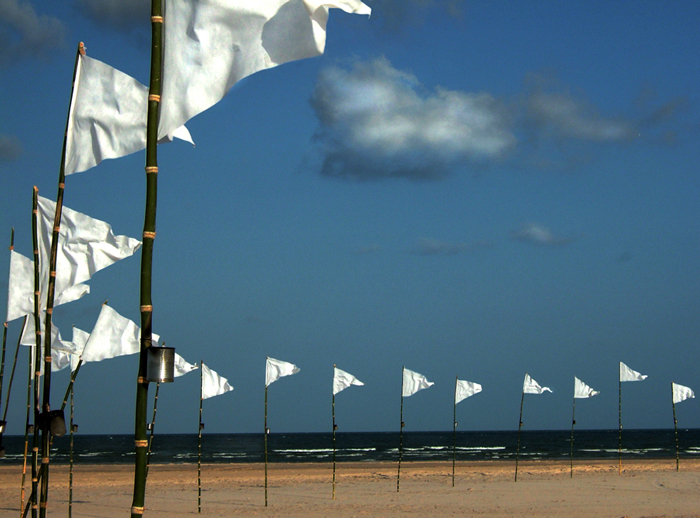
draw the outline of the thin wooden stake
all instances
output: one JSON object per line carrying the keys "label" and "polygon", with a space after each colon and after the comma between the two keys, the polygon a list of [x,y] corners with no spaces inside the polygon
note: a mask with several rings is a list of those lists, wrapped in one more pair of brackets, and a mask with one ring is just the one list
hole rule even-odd
{"label": "thin wooden stake", "polygon": [[198,513],[201,513],[201,464],[202,450],[201,446],[202,440],[202,432],[204,425],[202,421],[203,401],[203,366],[204,368],[203,360],[200,360],[200,394],[199,417],[198,444]]}
{"label": "thin wooden stake", "polygon": [[40,432],[39,390],[40,380],[41,350],[40,299],[40,283],[38,237],[37,221],[38,205],[38,189],[34,186],[33,193],[32,229],[33,241],[34,273],[35,293],[34,298],[34,312],[35,334],[33,372],[34,381],[33,390],[34,428],[32,452],[32,492],[29,500],[32,511],[32,518],[37,518],[38,512],[37,502],[39,475],[38,463]]}
{"label": "thin wooden stake", "polygon": [[675,402],[673,398],[673,382],[672,384],[672,401],[673,415],[674,427],[676,447],[676,470],[679,471],[679,446],[678,431],[676,415],[676,411]]}
{"label": "thin wooden stake", "polygon": [[73,456],[74,450],[74,388],[73,383],[70,383],[70,434],[69,467],[69,493],[68,514],[68,518],[72,518],[73,487],[74,460]]}
{"label": "thin wooden stake", "polygon": [[398,462],[397,481],[397,494],[400,490],[400,477],[402,456],[403,446],[403,429],[405,425],[403,419],[403,405],[404,401],[403,390],[403,381],[405,373],[405,365],[402,368],[402,388],[401,393],[400,416],[400,433],[399,456]]}
{"label": "thin wooden stake", "polygon": [[148,447],[147,457],[146,476],[148,476],[153,441],[156,417],[158,396],[159,394],[160,381],[157,381],[156,385],[156,389],[154,398],[154,402],[152,418],[149,428],[150,428],[149,442]]}
{"label": "thin wooden stake", "polygon": [[[31,406],[31,399],[33,375],[32,368],[33,364],[32,360],[33,350],[30,346],[28,349],[29,354],[28,363],[27,404],[25,424],[24,446],[23,463],[20,492],[21,496],[20,515],[22,518],[25,499],[25,485],[27,468],[28,448],[28,440]],[[23,330],[28,318],[25,316]]]}
{"label": "thin wooden stake", "polygon": [[267,383],[265,387],[264,410],[264,465],[265,463],[264,472],[265,500],[265,507],[269,506],[268,505],[268,434],[269,432],[267,424],[267,417],[268,395],[268,388]]}
{"label": "thin wooden stake", "polygon": [[525,393],[523,389],[521,400],[520,411],[519,424],[517,442],[516,456],[515,475],[515,482],[517,482],[518,469],[519,455],[520,447],[521,431],[523,423],[522,420],[524,397]]}
{"label": "thin wooden stake", "polygon": [[[19,351],[21,346],[21,341],[22,335],[21,332],[18,338],[14,357],[13,364],[8,385],[5,405],[2,420],[6,422],[9,405],[11,390],[15,373],[17,363]],[[2,437],[3,433],[0,433],[0,447],[4,455],[4,447],[2,447]],[[22,329],[24,329],[28,317],[25,315],[23,322]]]}
{"label": "thin wooden stake", "polygon": [[457,400],[456,402],[457,392],[458,376],[456,376],[455,389],[454,403],[453,412],[453,452],[452,475],[452,487],[455,487],[455,475],[456,453],[456,430],[457,426],[456,415],[456,410]]}
{"label": "thin wooden stake", "polygon": [[[336,469],[336,433],[337,427],[335,419],[335,394],[333,390],[332,401],[332,433],[333,453],[332,460],[333,464],[332,481],[332,499],[335,500]],[[334,374],[336,366],[334,363]]]}
{"label": "thin wooden stake", "polygon": [[622,463],[622,427],[623,429],[622,420],[621,404],[622,398],[622,382],[620,378],[619,385],[619,401],[618,405],[619,415],[619,475],[621,475]]}
{"label": "thin wooden stake", "polygon": [[573,400],[572,420],[571,437],[570,442],[571,450],[570,457],[571,469],[570,478],[573,478],[573,452],[574,446],[573,448],[574,442],[574,427],[576,423],[575,418],[575,403],[576,399],[575,394]]}

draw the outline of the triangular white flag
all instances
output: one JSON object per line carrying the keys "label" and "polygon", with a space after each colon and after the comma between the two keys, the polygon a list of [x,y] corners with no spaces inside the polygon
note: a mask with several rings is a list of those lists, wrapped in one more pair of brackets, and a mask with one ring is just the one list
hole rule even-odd
{"label": "triangular white flag", "polygon": [[482,386],[477,383],[461,380],[457,380],[456,384],[455,397],[455,404],[456,404],[469,397],[482,391]]}
{"label": "triangular white flag", "polygon": [[541,394],[545,391],[553,392],[550,388],[546,387],[542,387],[533,379],[527,373],[525,376],[523,388],[523,393],[528,394]]}
{"label": "triangular white flag", "polygon": [[414,371],[404,368],[403,371],[402,396],[405,397],[411,396],[420,390],[429,388],[431,386],[435,384],[427,380],[427,378],[423,375]]}
{"label": "triangular white flag", "polygon": [[228,380],[209,368],[203,363],[201,365],[202,382],[201,380],[202,399],[206,399],[212,397],[226,393],[233,390],[233,387],[229,384]]}
{"label": "triangular white flag", "polygon": [[588,386],[575,376],[574,391],[574,398],[588,398],[599,394],[599,391],[597,391]]}
{"label": "triangular white flag", "polygon": [[674,383],[672,383],[673,395],[673,403],[675,404],[683,401],[687,399],[695,397],[693,390],[688,387],[684,386]]}
{"label": "triangular white flag", "polygon": [[[140,347],[141,330],[134,322],[122,316],[109,306],[103,304],[98,320],[83,349],[82,358],[83,362],[93,362],[125,355],[140,353]],[[159,338],[157,334],[152,334],[152,343],[156,344]]]}
{"label": "triangular white flag", "polygon": [[620,371],[619,380],[620,382],[639,381],[646,379],[649,376],[643,375],[638,372],[631,369],[626,365],[620,361]]}
{"label": "triangular white flag", "polygon": [[265,384],[268,386],[282,377],[292,375],[297,373],[301,370],[296,365],[286,362],[267,357],[266,364],[266,379]]}
{"label": "triangular white flag", "polygon": [[32,260],[12,250],[10,257],[10,269],[8,285],[7,313],[5,322],[9,322],[23,316],[32,314],[34,311],[34,269]]}
{"label": "triangular white flag", "polygon": [[[135,79],[104,63],[80,54],[70,109],[66,144],[65,175],[84,171],[95,166],[103,160],[125,156],[145,148],[146,144],[147,111],[148,103],[148,89]],[[185,127],[172,130],[165,140],[172,140],[173,136],[192,143],[190,134]]]}
{"label": "triangular white flag", "polygon": [[191,364],[186,361],[183,357],[175,353],[174,368],[174,377],[182,376],[198,368],[197,364]]}
{"label": "triangular white flag", "polygon": [[324,51],[329,8],[339,8],[346,12],[369,15],[372,9],[358,0],[165,0],[164,73],[158,134],[160,139],[184,124],[191,118],[219,102],[236,82],[258,71],[292,61],[319,55]]}
{"label": "triangular white flag", "polygon": [[352,385],[361,386],[365,384],[360,381],[354,376],[334,366],[333,391],[333,396]]}

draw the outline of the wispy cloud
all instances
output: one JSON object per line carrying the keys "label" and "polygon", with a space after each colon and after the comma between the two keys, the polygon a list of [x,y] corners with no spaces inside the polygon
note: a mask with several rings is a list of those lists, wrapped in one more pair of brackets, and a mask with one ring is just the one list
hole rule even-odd
{"label": "wispy cloud", "polygon": [[32,4],[27,1],[15,0],[0,0],[0,66],[5,66],[15,61],[29,57],[36,57],[45,58],[55,49],[64,46],[66,29],[61,21],[53,17],[37,14]]}
{"label": "wispy cloud", "polygon": [[22,148],[18,139],[13,136],[0,134],[0,161],[9,161],[18,158],[22,152]]}
{"label": "wispy cloud", "polygon": [[462,15],[465,8],[466,0],[366,0],[373,10],[373,18],[379,18],[384,25],[389,29],[393,31],[402,30],[407,26],[414,25],[420,25],[423,21],[425,12],[432,9],[437,9],[453,17],[457,17]]}
{"label": "wispy cloud", "polygon": [[488,242],[480,242],[472,244],[458,243],[444,241],[433,238],[421,238],[417,244],[411,251],[420,255],[453,255],[472,252],[482,249],[491,248],[495,245]]}
{"label": "wispy cloud", "polygon": [[75,0],[75,2],[86,16],[99,25],[109,27],[126,33],[136,30],[148,28],[150,21],[150,1],[146,0]]}
{"label": "wispy cloud", "polygon": [[512,237],[517,240],[528,243],[541,246],[553,246],[569,244],[572,238],[557,235],[550,229],[538,223],[527,223],[522,225],[512,233]]}
{"label": "wispy cloud", "polygon": [[336,67],[325,70],[320,77],[311,101],[321,125],[317,138],[323,149],[322,175],[363,180],[398,177],[425,180],[441,178],[466,161],[494,160],[504,156],[516,140],[510,129],[509,114],[505,105],[488,94],[471,94],[440,89],[427,94],[414,75],[397,70],[385,59],[357,64],[349,71]]}

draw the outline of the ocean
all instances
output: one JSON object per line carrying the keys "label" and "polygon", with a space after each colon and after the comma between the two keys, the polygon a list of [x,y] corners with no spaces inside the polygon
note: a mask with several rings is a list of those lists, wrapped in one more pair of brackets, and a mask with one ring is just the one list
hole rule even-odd
{"label": "ocean", "polygon": [[[268,436],[268,462],[331,462],[333,453],[332,433],[273,433]],[[336,434],[336,462],[398,461],[399,452],[399,432],[345,432]],[[264,436],[260,434],[204,434],[202,438],[202,463],[249,463],[264,462]],[[458,461],[479,460],[515,460],[517,445],[517,431],[461,431],[456,434],[456,457]],[[74,434],[73,460],[77,464],[116,464],[133,462],[133,435],[86,435]],[[676,442],[673,428],[656,430],[623,430],[623,458],[676,458]],[[403,461],[452,461],[454,433],[450,432],[403,432]],[[569,459],[571,452],[571,430],[555,431],[522,431],[520,453],[520,459],[562,460]],[[151,463],[197,463],[198,439],[196,434],[159,434],[154,435]],[[574,436],[574,459],[618,459],[618,430],[576,430]],[[678,431],[680,458],[700,457],[700,429],[683,429]],[[24,450],[24,436],[4,436],[3,441],[7,455],[0,460],[0,464],[21,464]],[[66,436],[54,438],[51,456],[51,463],[69,463],[70,438]]]}

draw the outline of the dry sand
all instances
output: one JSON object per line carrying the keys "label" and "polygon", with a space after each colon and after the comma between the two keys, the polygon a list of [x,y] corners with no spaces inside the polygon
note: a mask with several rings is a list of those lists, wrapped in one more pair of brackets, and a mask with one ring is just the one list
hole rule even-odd
{"label": "dry sand", "polygon": [[[621,476],[616,461],[575,462],[571,479],[569,462],[531,461],[519,463],[518,481],[514,483],[514,463],[506,461],[459,462],[453,488],[450,462],[406,462],[402,463],[400,493],[396,491],[397,464],[384,462],[344,463],[337,465],[336,500],[332,499],[332,464],[270,464],[269,470],[268,507],[264,507],[264,472],[261,464],[206,465],[202,467],[202,515],[212,517],[244,516],[325,517],[382,517],[405,516],[436,517],[459,516],[512,517],[700,517],[700,459],[681,460],[680,472],[676,471],[675,460],[625,460]],[[77,465],[74,470],[72,517],[78,518],[105,518],[129,516],[132,496],[133,466],[97,465]],[[172,518],[197,516],[197,465],[153,465],[149,472],[145,517]],[[0,465],[0,517],[19,517],[21,467]],[[68,467],[55,465],[51,467],[48,516],[68,516]]]}

